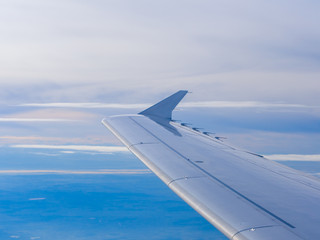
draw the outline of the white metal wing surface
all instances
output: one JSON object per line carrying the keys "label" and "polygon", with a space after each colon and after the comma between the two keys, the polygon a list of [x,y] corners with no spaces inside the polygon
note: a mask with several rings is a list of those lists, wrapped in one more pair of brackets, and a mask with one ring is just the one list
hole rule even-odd
{"label": "white metal wing surface", "polygon": [[108,117],[102,121],[118,138],[166,184],[186,202],[229,238],[234,240],[297,239],[320,239],[320,181],[305,174],[269,160],[261,156],[231,147],[220,141],[194,130],[171,121],[172,111],[188,91],[180,91],[137,115],[125,115]]}

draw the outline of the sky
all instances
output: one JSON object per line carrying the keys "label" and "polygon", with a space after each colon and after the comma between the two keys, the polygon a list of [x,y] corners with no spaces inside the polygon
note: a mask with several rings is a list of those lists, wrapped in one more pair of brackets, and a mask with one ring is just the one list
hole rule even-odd
{"label": "sky", "polygon": [[[51,230],[71,237],[71,232],[66,231],[61,223],[65,216],[59,211],[57,219],[50,226],[47,217],[43,222],[30,215],[18,214],[12,206],[14,199],[24,208],[29,206],[20,199],[41,199],[35,202],[60,202],[55,197],[65,194],[77,184],[77,189],[92,187],[86,185],[84,180],[87,176],[97,185],[96,194],[102,197],[107,186],[103,178],[118,185],[127,200],[131,198],[125,193],[129,191],[123,184],[136,178],[140,185],[150,178],[167,199],[181,205],[183,218],[187,214],[199,224],[192,228],[192,222],[175,224],[165,222],[165,228],[173,227],[179,232],[183,226],[198,239],[208,239],[217,233],[199,216],[172,193],[142,164],[125,149],[122,145],[100,122],[105,116],[139,112],[182,88],[190,91],[174,113],[174,118],[211,132],[229,143],[318,176],[320,172],[320,94],[320,31],[318,26],[320,2],[312,0],[257,1],[183,0],[170,1],[122,0],[61,0],[51,1],[29,0],[0,1],[0,141],[2,166],[0,170],[0,176],[8,184],[2,184],[2,190],[11,192],[8,210],[3,212],[3,219],[10,219],[14,222],[27,222],[33,218],[35,225],[47,223],[45,232]],[[39,236],[48,240],[48,235],[33,235],[26,231],[18,233],[0,232],[0,236],[27,239]],[[159,196],[146,185],[142,184],[140,191],[154,201]],[[51,198],[30,194],[45,186]],[[114,239],[131,239],[127,236],[117,235],[117,226],[111,224]],[[171,214],[174,207],[165,204],[162,210],[163,217]],[[92,224],[99,230],[96,239],[105,239],[103,226]],[[59,176],[66,187],[56,186],[55,182]],[[86,214],[92,210],[91,202],[86,200]],[[44,206],[40,206],[35,212],[50,211]],[[44,185],[35,184],[36,178],[45,180]],[[171,239],[167,234],[158,239]],[[80,195],[69,195],[72,200]],[[222,235],[216,235],[216,239],[223,239]],[[28,183],[35,188],[27,188]]]}
{"label": "sky", "polygon": [[14,0],[0,2],[1,20],[1,53],[0,60],[1,66],[0,81],[2,85],[1,92],[1,102],[87,102],[151,102],[155,96],[161,97],[178,89],[188,89],[194,93],[194,100],[273,101],[319,105],[318,87],[320,52],[318,22],[319,3],[315,1],[237,1],[151,1],[103,1],[99,0],[87,1],[67,1]]}

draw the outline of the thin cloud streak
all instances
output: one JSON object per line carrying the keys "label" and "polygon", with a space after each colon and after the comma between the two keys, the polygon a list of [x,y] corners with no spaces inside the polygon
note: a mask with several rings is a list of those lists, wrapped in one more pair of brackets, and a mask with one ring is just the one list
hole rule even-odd
{"label": "thin cloud streak", "polygon": [[84,174],[107,175],[127,175],[146,174],[150,174],[151,172],[150,170],[146,169],[103,169],[94,171],[68,170],[0,170],[0,174],[26,174],[30,175],[39,174],[79,174],[77,175]]}
{"label": "thin cloud streak", "polygon": [[53,157],[61,155],[59,154],[47,153],[39,152],[35,152],[37,153],[32,153],[34,154],[44,156],[48,156]]}
{"label": "thin cloud streak", "polygon": [[32,201],[41,201],[47,199],[45,198],[30,198],[27,200]]}
{"label": "thin cloud streak", "polygon": [[312,106],[308,106],[299,104],[295,104],[275,103],[260,102],[252,101],[205,101],[203,102],[193,102],[183,103],[182,102],[181,107],[186,107],[191,108],[195,107],[216,108],[308,108]]}
{"label": "thin cloud streak", "polygon": [[0,122],[71,122],[80,121],[80,120],[62,119],[58,119],[50,118],[52,119],[40,118],[0,118]]}
{"label": "thin cloud streak", "polygon": [[[198,107],[205,108],[314,108],[317,106],[311,106],[299,104],[279,103],[273,103],[253,101],[200,101],[198,102],[191,102],[181,103],[179,107],[190,108],[194,108]],[[124,109],[135,109],[146,108],[154,104],[125,104],[117,103],[119,104],[99,103],[31,103],[27,104],[21,104],[17,106],[32,107],[49,107],[55,108],[53,107],[62,108],[101,108]]]}
{"label": "thin cloud streak", "polygon": [[25,145],[21,144],[23,145],[12,145],[9,147],[15,148],[19,148],[38,149],[55,149],[83,151],[92,151],[102,153],[106,153],[125,152],[129,152],[127,148],[126,147],[116,146],[101,146],[81,145],[35,145],[37,144],[31,145]]}
{"label": "thin cloud streak", "polygon": [[145,104],[128,104],[108,103],[66,103],[61,102],[57,103],[37,103],[21,104],[16,106],[35,107],[44,107],[63,108],[105,108],[124,109],[131,109],[144,108],[149,106],[151,105]]}
{"label": "thin cloud streak", "polygon": [[114,141],[113,136],[109,139],[103,135],[99,136],[96,135],[90,136],[91,135],[73,137],[75,136],[70,137],[64,136],[56,137],[34,136],[12,136],[9,135],[5,136],[0,136],[0,139],[1,143],[8,145],[27,144],[29,145],[34,144],[39,144],[43,145],[45,143],[51,145],[63,145],[67,144],[78,145],[87,145],[91,144],[93,145],[103,143],[108,143],[110,146]]}
{"label": "thin cloud streak", "polygon": [[291,154],[274,154],[272,155],[263,155],[267,158],[271,160],[280,161],[313,161],[317,162],[320,161],[320,154],[307,155]]}

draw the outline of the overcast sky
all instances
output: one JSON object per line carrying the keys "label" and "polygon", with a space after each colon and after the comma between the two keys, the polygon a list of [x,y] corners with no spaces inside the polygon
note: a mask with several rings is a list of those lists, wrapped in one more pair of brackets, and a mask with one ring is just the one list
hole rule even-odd
{"label": "overcast sky", "polygon": [[[0,76],[1,136],[22,137],[42,137],[50,140],[60,137],[56,144],[61,144],[63,139],[72,144],[101,143],[102,126],[97,127],[102,117],[106,115],[138,111],[180,89],[188,89],[193,93],[187,96],[181,108],[183,112],[179,116],[203,125],[211,130],[231,134],[241,144],[252,141],[260,146],[253,150],[272,153],[270,149],[280,146],[279,134],[289,147],[285,152],[291,153],[304,139],[311,139],[309,146],[299,152],[315,154],[318,147],[311,145],[319,140],[320,102],[320,28],[319,1],[307,0],[262,1],[206,0],[193,1],[189,0],[164,1],[128,0],[60,0],[53,1],[33,0],[0,0]],[[267,149],[266,139],[275,141]],[[114,143],[110,133],[107,143]],[[191,106],[198,108],[195,116]],[[71,125],[82,129],[72,129]],[[89,127],[85,121],[91,122]]]}
{"label": "overcast sky", "polygon": [[316,1],[285,0],[281,1],[255,1],[251,0],[235,1],[178,0],[174,1],[118,0],[61,0],[53,1],[31,0],[18,0],[4,1],[0,0],[0,49],[1,53],[0,62],[1,102],[88,101],[138,102],[151,101],[154,95],[174,92],[178,89],[188,89],[194,92],[194,100],[249,100],[280,101],[294,103],[320,104],[319,89],[320,43],[319,16],[320,3]]}

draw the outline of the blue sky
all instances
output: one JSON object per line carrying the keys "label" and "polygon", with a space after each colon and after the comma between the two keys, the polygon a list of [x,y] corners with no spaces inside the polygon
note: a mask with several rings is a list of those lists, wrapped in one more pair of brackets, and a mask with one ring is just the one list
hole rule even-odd
{"label": "blue sky", "polygon": [[[130,170],[130,177],[148,177],[151,173],[140,174],[134,171],[148,171],[139,161],[123,149],[121,144],[100,122],[103,117],[116,114],[135,113],[181,89],[191,90],[174,114],[174,118],[215,133],[219,136],[228,137],[225,141],[314,174],[318,174],[320,155],[319,147],[320,137],[320,58],[319,1],[305,1],[233,1],[182,0],[173,1],[85,0],[49,1],[31,0],[0,1],[0,85],[0,140],[2,165],[0,176],[4,177],[11,169],[10,176],[26,179],[30,176],[46,178],[52,174],[74,176],[74,181],[82,184],[82,175],[96,176],[100,194],[104,187],[98,173],[104,170],[103,176],[112,179],[113,173],[109,176],[108,171],[115,169]],[[193,229],[193,236],[205,239],[213,233],[205,230],[203,235]],[[122,173],[116,173],[119,186],[124,183],[118,178]],[[55,192],[53,182],[47,182],[48,186]],[[168,189],[165,196],[174,198]],[[199,216],[199,227],[204,224]],[[19,170],[30,170],[35,172],[19,172]],[[54,172],[45,171],[68,171],[68,173]],[[13,213],[7,213],[6,217],[11,218]],[[145,194],[150,189],[145,185]],[[65,185],[70,180],[66,176]],[[122,187],[123,193],[129,189]],[[187,214],[195,214],[189,209]]]}

